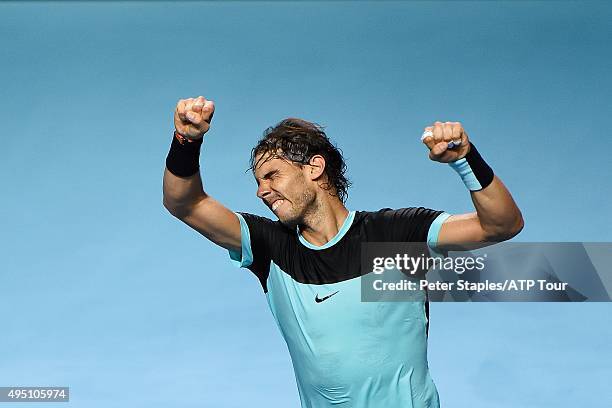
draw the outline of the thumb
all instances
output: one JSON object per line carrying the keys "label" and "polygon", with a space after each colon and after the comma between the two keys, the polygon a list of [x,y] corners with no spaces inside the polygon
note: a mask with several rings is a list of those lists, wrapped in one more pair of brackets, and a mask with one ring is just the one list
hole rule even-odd
{"label": "thumb", "polygon": [[430,158],[434,160],[439,158],[447,151],[448,147],[448,143],[446,142],[439,142],[431,149],[430,154],[429,153]]}

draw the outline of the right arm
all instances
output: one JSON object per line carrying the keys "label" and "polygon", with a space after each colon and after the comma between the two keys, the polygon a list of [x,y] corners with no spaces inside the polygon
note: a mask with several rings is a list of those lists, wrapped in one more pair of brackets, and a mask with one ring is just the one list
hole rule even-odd
{"label": "right arm", "polygon": [[[167,166],[164,172],[163,183],[163,205],[171,214],[185,223],[216,244],[224,248],[237,251],[241,251],[241,232],[239,219],[233,212],[211,197],[204,191],[199,169],[194,174],[188,175],[173,169],[181,175],[174,174]],[[197,161],[199,157],[188,154],[183,154],[186,150],[180,149],[199,149],[202,137],[209,129],[214,110],[214,103],[202,97],[180,100],[177,104],[174,116],[174,122],[177,133],[187,139],[183,145],[174,140],[169,156],[178,152],[181,156],[172,156],[184,159]]]}

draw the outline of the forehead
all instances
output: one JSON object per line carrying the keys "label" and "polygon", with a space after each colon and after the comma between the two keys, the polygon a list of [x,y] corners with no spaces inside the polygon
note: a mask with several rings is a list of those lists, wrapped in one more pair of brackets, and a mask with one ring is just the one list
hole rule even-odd
{"label": "forehead", "polygon": [[264,153],[256,156],[254,161],[257,165],[254,169],[254,174],[256,178],[261,178],[267,173],[271,171],[277,170],[292,169],[294,166],[284,159],[277,157],[272,157],[272,153]]}

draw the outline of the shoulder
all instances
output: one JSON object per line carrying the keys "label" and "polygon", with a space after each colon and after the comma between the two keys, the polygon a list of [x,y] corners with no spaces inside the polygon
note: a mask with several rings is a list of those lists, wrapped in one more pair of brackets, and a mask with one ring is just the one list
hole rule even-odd
{"label": "shoulder", "polygon": [[407,241],[420,242],[426,239],[427,233],[431,224],[443,211],[434,210],[423,207],[407,207],[398,209],[384,208],[377,211],[359,211],[356,215],[356,223],[361,227],[359,228],[369,236],[381,241]]}
{"label": "shoulder", "polygon": [[237,214],[243,218],[249,225],[251,224],[264,226],[270,228],[279,228],[279,223],[282,227],[282,224],[278,221],[274,221],[266,217],[261,216],[253,214],[246,212],[237,212]]}
{"label": "shoulder", "polygon": [[244,221],[249,231],[252,238],[259,239],[277,239],[295,237],[296,233],[288,228],[279,221],[275,221],[265,217],[252,214],[245,212],[239,212],[235,213],[241,218],[241,225]]}
{"label": "shoulder", "polygon": [[393,223],[407,220],[411,221],[415,221],[420,219],[434,217],[443,212],[443,211],[434,210],[423,207],[408,207],[396,209],[385,208],[375,211],[356,211],[356,219],[363,223]]}

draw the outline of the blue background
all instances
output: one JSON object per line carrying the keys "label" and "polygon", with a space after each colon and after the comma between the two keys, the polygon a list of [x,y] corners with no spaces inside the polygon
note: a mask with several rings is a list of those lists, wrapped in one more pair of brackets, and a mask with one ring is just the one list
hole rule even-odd
{"label": "blue background", "polygon": [[[610,126],[612,7],[607,2],[228,2],[0,3],[0,111],[2,132],[0,242],[0,386],[70,385],[72,407],[297,407],[298,397],[288,352],[269,311],[257,280],[246,270],[233,269],[223,251],[175,219],[163,208],[161,183],[165,157],[171,139],[173,109],[179,98],[205,96],[217,105],[212,131],[206,135],[201,160],[205,190],[232,209],[273,216],[255,196],[256,186],[247,170],[249,152],[264,128],[290,115],[320,122],[345,153],[353,183],[347,207],[362,210],[420,205],[455,213],[472,211],[472,202],[462,183],[449,167],[429,161],[419,138],[423,128],[436,120],[460,120],[484,156],[511,191],[525,216],[526,226],[518,241],[612,241]],[[429,349],[430,368],[444,407],[612,407],[610,304],[451,304],[432,304]]]}

